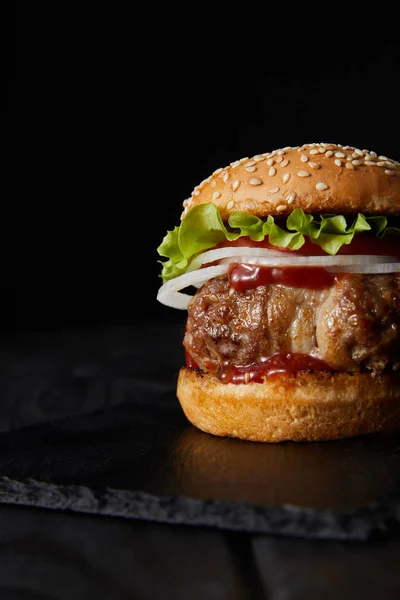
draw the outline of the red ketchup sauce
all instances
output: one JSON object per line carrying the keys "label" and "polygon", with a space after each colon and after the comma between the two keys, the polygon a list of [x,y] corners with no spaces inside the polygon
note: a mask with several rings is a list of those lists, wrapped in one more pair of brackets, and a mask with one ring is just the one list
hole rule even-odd
{"label": "red ketchup sauce", "polygon": [[265,377],[272,378],[280,373],[291,374],[301,371],[314,371],[329,370],[329,365],[323,361],[306,354],[296,353],[288,353],[286,354],[275,354],[260,362],[249,366],[227,367],[220,367],[217,373],[218,378],[225,383],[242,383],[255,382],[262,383]]}
{"label": "red ketchup sauce", "polygon": [[231,287],[237,291],[241,291],[262,285],[275,284],[280,284],[293,287],[312,289],[316,290],[330,287],[337,281],[337,277],[322,267],[269,267],[237,263],[233,263],[229,266],[228,273],[228,278]]}
{"label": "red ketchup sauce", "polygon": [[[288,374],[293,374],[302,371],[315,371],[330,370],[329,365],[323,361],[306,354],[298,353],[291,353],[281,354],[277,353],[257,363],[245,366],[220,366],[215,375],[224,383],[231,383],[240,384],[252,382],[262,383],[265,378],[271,378],[281,373]],[[191,355],[185,350],[186,364],[187,368],[199,369],[198,365]]]}

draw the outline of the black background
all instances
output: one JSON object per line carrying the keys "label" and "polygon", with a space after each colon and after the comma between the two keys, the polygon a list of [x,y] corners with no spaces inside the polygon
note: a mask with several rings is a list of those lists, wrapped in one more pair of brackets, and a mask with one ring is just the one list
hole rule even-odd
{"label": "black background", "polygon": [[2,207],[1,234],[2,262],[2,326],[6,328],[57,328],[63,325],[132,322],[145,318],[182,319],[183,315],[156,302],[160,269],[156,250],[167,230],[178,224],[183,202],[195,186],[217,168],[237,159],[281,147],[316,141],[334,142],[367,148],[400,161],[397,81],[400,62],[400,43],[388,33],[378,40],[379,25],[369,31],[336,29],[333,35],[321,35],[325,24],[318,19],[309,32],[296,27],[295,18],[285,22],[293,27],[276,32],[276,17],[265,21],[252,10],[220,15],[149,6],[137,14],[107,9],[77,13],[61,9],[55,14],[17,14],[16,60],[10,51],[7,104],[1,118],[9,134],[3,180],[9,185]]}
{"label": "black background", "polygon": [[[396,16],[388,6],[354,6],[355,23],[349,24],[350,5],[230,5],[217,14],[217,5],[156,3],[117,5],[51,3],[43,8],[32,2],[12,15],[4,18],[6,47],[3,53],[0,128],[2,155],[0,162],[0,290],[2,475],[48,477],[70,473],[70,481],[94,481],[96,467],[107,484],[122,473],[135,489],[145,481],[175,483],[165,466],[175,464],[187,494],[191,481],[205,494],[204,480],[217,483],[225,492],[249,490],[247,473],[253,473],[256,491],[262,479],[271,498],[275,489],[285,494],[321,494],[331,502],[332,485],[339,504],[353,491],[362,502],[370,499],[369,490],[384,492],[395,483],[394,463],[398,466],[398,443],[386,451],[379,443],[357,440],[317,448],[283,445],[262,448],[275,458],[260,462],[256,446],[211,438],[187,424],[175,400],[176,371],[181,363],[182,327],[185,313],[164,307],[156,301],[160,270],[156,249],[168,229],[178,224],[183,201],[210,172],[238,158],[290,145],[321,141],[355,145],[400,160],[397,82],[400,58]],[[260,598],[265,596],[367,598],[398,597],[398,540],[386,544],[346,545],[330,541],[320,543],[202,529],[165,526],[2,505],[1,511],[0,568],[1,598],[119,598]],[[175,448],[166,449],[176,424],[181,434]],[[89,334],[86,328],[58,333],[59,328],[94,325]],[[10,430],[37,423],[32,434]],[[238,485],[236,468],[242,469],[246,483]],[[231,488],[220,472],[231,475]],[[173,420],[164,419],[163,404]],[[31,335],[30,329],[52,331]]]}

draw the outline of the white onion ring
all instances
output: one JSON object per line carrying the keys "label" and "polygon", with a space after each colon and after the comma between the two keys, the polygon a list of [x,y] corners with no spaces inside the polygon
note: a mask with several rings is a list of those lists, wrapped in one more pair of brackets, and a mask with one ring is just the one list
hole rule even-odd
{"label": "white onion ring", "polygon": [[[203,252],[194,258],[189,265],[187,272],[199,269],[202,265],[226,258],[235,257],[242,257],[244,253],[246,257],[267,257],[272,258],[274,257],[279,258],[287,256],[290,252],[270,250],[265,248],[259,248],[243,246],[244,247],[223,247]],[[243,262],[238,260],[235,262]]]}
{"label": "white onion ring", "polygon": [[164,304],[173,308],[182,309],[186,309],[189,301],[193,297],[190,295],[179,291],[190,286],[198,286],[216,276],[227,272],[228,268],[228,265],[219,265],[204,268],[193,272],[188,272],[164,283],[159,290],[157,296],[157,300]]}
{"label": "white onion ring", "polygon": [[[372,274],[385,274],[396,273],[400,272],[400,262],[394,263],[395,262],[390,263],[388,262],[386,263],[380,263],[365,265],[360,264],[346,267],[345,272],[351,273]],[[327,270],[331,272],[343,272],[343,267],[336,266],[338,267],[328,267]]]}
{"label": "white onion ring", "polygon": [[210,263],[218,260],[221,264],[233,262],[271,266],[323,266],[321,267],[347,266],[359,264],[372,264],[390,262],[394,260],[392,256],[364,255],[304,256],[295,254],[294,252],[269,250],[265,248],[241,247],[224,247],[204,252],[197,256],[189,265],[187,272],[190,272],[200,268],[204,264]]}

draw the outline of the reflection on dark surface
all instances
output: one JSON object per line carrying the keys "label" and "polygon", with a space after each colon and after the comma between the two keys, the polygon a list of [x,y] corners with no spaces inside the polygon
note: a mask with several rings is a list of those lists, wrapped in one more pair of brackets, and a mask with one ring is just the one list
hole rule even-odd
{"label": "reflection on dark surface", "polygon": [[203,499],[215,498],[270,505],[290,504],[313,507],[319,509],[347,510],[362,506],[384,498],[398,489],[400,477],[400,437],[382,435],[366,436],[354,439],[320,443],[294,443],[264,444],[211,436],[189,425],[176,441],[175,447],[171,453],[166,484],[169,493],[178,493]]}
{"label": "reflection on dark surface", "polygon": [[211,436],[188,424],[173,394],[167,394],[162,405],[130,402],[88,415],[34,426],[0,435],[0,475],[22,480],[28,478],[60,484],[86,485],[94,489],[109,487],[119,489],[138,490],[163,496],[187,496],[199,499],[214,499],[265,505],[292,504],[320,509],[349,510],[362,507],[398,492],[400,484],[400,435],[373,435],[333,442],[265,444]]}

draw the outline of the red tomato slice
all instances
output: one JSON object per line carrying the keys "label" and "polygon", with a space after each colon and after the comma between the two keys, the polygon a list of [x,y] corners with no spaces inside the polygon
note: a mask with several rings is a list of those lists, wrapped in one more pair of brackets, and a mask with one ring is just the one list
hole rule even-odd
{"label": "red tomato slice", "polygon": [[[379,255],[400,257],[400,237],[393,236],[381,239],[370,237],[366,234],[360,233],[355,235],[352,241],[349,245],[343,245],[338,252],[339,255]],[[274,246],[268,242],[267,238],[259,242],[252,241],[249,237],[243,236],[234,241],[219,244],[219,246],[238,246],[257,247],[289,252],[293,252],[298,255],[307,256],[326,256],[328,255],[319,245],[312,243],[306,236],[304,245],[299,250],[295,251]]]}

